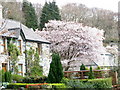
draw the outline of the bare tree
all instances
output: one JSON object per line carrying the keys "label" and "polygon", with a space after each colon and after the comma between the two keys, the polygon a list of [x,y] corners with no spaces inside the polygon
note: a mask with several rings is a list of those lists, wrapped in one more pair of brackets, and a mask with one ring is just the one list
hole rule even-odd
{"label": "bare tree", "polygon": [[115,13],[109,10],[106,10],[98,8],[87,8],[85,5],[81,4],[78,5],[74,3],[69,3],[71,4],[66,4],[66,5],[62,7],[61,12],[61,16],[63,21],[72,21],[82,23],[85,25],[92,27],[95,27],[100,29],[104,29],[105,31],[105,37],[106,39],[104,40],[113,41],[118,40],[117,27],[117,13]]}

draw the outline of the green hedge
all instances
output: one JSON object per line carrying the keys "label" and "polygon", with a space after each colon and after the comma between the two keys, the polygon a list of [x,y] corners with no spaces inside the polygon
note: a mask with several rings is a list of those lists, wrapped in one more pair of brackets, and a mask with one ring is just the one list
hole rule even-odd
{"label": "green hedge", "polygon": [[41,85],[42,89],[46,89],[49,88],[53,89],[58,88],[67,88],[65,84],[63,83],[50,83],[46,85]]}
{"label": "green hedge", "polygon": [[[38,86],[40,86],[41,89],[45,89],[50,88],[50,89],[61,88],[67,88],[65,84],[63,83],[47,83],[49,84],[42,85],[33,86],[29,86],[29,88],[38,88]],[[27,83],[9,83],[11,84],[7,85],[7,89],[20,89],[21,87],[26,88],[26,85],[30,85]],[[32,84],[31,82],[30,84]],[[33,84],[35,84],[34,82]],[[36,82],[36,84],[37,84],[37,83]]]}
{"label": "green hedge", "polygon": [[7,85],[7,89],[20,89],[20,87],[24,87],[25,88],[27,84],[25,83],[9,83],[11,84]]}
{"label": "green hedge", "polygon": [[86,81],[94,85],[95,88],[112,88],[112,78],[104,78],[102,79],[96,79]]}
{"label": "green hedge", "polygon": [[24,77],[23,82],[24,83],[45,83],[47,81],[47,77],[45,76],[41,76],[43,77]]}
{"label": "green hedge", "polygon": [[61,82],[62,83],[66,83],[64,84],[68,87],[66,88],[112,88],[112,79],[110,78],[96,79],[90,79],[78,80],[74,80],[63,78]]}
{"label": "green hedge", "polygon": [[[40,88],[44,89],[51,88],[49,89],[62,88],[76,88],[74,89],[81,88],[91,88],[96,90],[96,89],[100,88],[104,89],[102,88],[106,89],[107,88],[112,88],[112,78],[108,78],[98,79],[89,79],[79,80],[75,79],[77,80],[73,79],[74,80],[63,78],[61,82],[62,83],[49,83],[45,85],[40,85],[39,84]],[[8,86],[8,88],[15,89],[16,88],[25,87],[26,85],[30,85],[27,83],[10,83]],[[36,86],[31,86],[28,88],[34,88],[38,86]],[[33,83],[29,83],[31,84]]]}
{"label": "green hedge", "polygon": [[22,82],[24,78],[24,77],[20,75],[12,74],[12,80],[18,82]]}

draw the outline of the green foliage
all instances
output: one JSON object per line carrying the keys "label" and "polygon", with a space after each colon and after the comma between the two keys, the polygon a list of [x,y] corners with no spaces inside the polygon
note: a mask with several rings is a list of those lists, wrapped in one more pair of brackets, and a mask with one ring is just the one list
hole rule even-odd
{"label": "green foliage", "polygon": [[9,43],[8,48],[9,55],[12,56],[14,54],[16,57],[20,55],[20,51],[18,50],[17,46],[12,43]]}
{"label": "green foliage", "polygon": [[34,53],[34,48],[33,50],[30,46],[30,49],[25,51],[27,58],[26,56],[27,66],[27,70],[26,75],[28,75],[29,76],[31,72],[32,71],[30,71],[33,65],[33,61]]}
{"label": "green foliage", "polygon": [[94,88],[92,89],[97,88],[95,89],[100,88],[112,88],[112,79],[110,78],[96,79],[92,79],[78,80],[73,80],[65,78],[63,78],[61,82],[62,82],[63,84],[64,82],[68,89],[69,88]]}
{"label": "green foliage", "polygon": [[42,89],[49,89],[47,88],[52,89],[58,89],[59,90],[60,87],[60,89],[67,88],[65,84],[63,83],[49,83],[45,85],[41,85]]}
{"label": "green foliage", "polygon": [[25,88],[27,84],[21,83],[9,83],[11,84],[7,85],[7,89],[11,89],[10,90],[12,89],[15,90],[13,89],[18,90],[22,87],[24,87]]}
{"label": "green foliage", "polygon": [[68,88],[94,88],[93,84],[88,83],[84,83],[78,80],[75,81],[73,80],[69,81],[67,84]]}
{"label": "green foliage", "polygon": [[39,62],[40,64],[40,59],[38,51],[38,49],[36,49],[36,52],[34,54],[34,66],[39,66],[40,65]]}
{"label": "green foliage", "polygon": [[99,66],[95,69],[97,70],[101,70],[101,67]]}
{"label": "green foliage", "polygon": [[6,73],[4,70],[0,70],[0,81],[3,82],[11,82],[11,72],[10,71],[6,71]]}
{"label": "green foliage", "polygon": [[36,51],[34,55],[34,59],[33,64],[34,62],[33,68],[32,66],[30,75],[32,76],[39,77],[37,76],[42,76],[43,71],[42,68],[39,63],[40,63],[40,59],[39,54],[37,48]]}
{"label": "green foliage", "polygon": [[85,65],[83,63],[80,67],[80,70],[86,70]]}
{"label": "green foliage", "polygon": [[5,74],[4,70],[0,70],[0,81],[5,82],[5,75],[3,74]]}
{"label": "green foliage", "polygon": [[[103,76],[102,74],[106,73],[103,71],[96,72],[98,71],[94,72],[95,77],[100,78]],[[99,66],[95,69],[97,70],[101,70],[101,67]]]}
{"label": "green foliage", "polygon": [[31,46],[30,49],[26,51],[27,56],[28,68],[32,67],[31,66],[31,65],[33,58],[34,54],[34,50]]}
{"label": "green foliage", "polygon": [[34,7],[33,7],[31,3],[27,1],[24,1],[23,3],[22,10],[24,14],[25,20],[25,25],[30,28],[33,28],[35,30],[37,28],[38,28],[37,16],[36,16]]}
{"label": "green foliage", "polygon": [[[88,88],[94,90],[102,88],[100,89],[103,89],[110,88],[108,89],[112,88],[112,79],[110,78],[96,79],[87,79],[83,81],[84,80],[74,80],[63,78],[61,82],[62,83],[50,83],[43,85],[41,85],[42,89],[46,89],[51,88],[49,89],[53,88],[51,89],[68,88],[78,89],[82,88],[80,89],[85,88],[83,89]],[[10,83],[8,86],[12,88],[14,88],[25,87],[25,86],[30,84],[27,83]],[[32,83],[34,82],[30,83],[31,84],[34,84]]]}
{"label": "green foliage", "polygon": [[[90,70],[86,67],[84,67],[86,66],[82,63],[81,67],[80,65],[80,70]],[[84,72],[84,75],[88,75],[88,72]]]}
{"label": "green foliage", "polygon": [[35,76],[36,77],[43,76],[42,71],[43,73],[42,67],[40,66],[33,66],[31,69],[30,77],[31,76]]}
{"label": "green foliage", "polygon": [[12,74],[12,79],[13,81],[22,82],[24,77],[20,75],[14,74]]}
{"label": "green foliage", "polygon": [[48,4],[47,1],[43,7],[42,12],[40,19],[40,27],[41,31],[45,26],[45,22],[46,23],[50,20],[61,20],[61,15],[60,17],[58,6],[57,7],[56,2],[52,1],[54,2],[49,2]]}
{"label": "green foliage", "polygon": [[39,77],[24,77],[23,82],[26,83],[42,83],[46,82],[47,78],[46,76],[43,76]]}
{"label": "green foliage", "polygon": [[94,77],[95,79],[94,74],[92,70],[92,67],[90,67],[90,70],[88,78],[90,79],[94,79]]}
{"label": "green foliage", "polygon": [[[2,70],[0,70],[0,82],[3,82],[2,81]],[[1,87],[1,83],[0,84]]]}
{"label": "green foliage", "polygon": [[85,70],[89,70],[89,68],[87,67],[85,67]]}
{"label": "green foliage", "polygon": [[112,88],[112,78],[105,78],[101,79],[96,79],[88,80],[89,83],[93,84],[95,88]]}
{"label": "green foliage", "polygon": [[11,82],[11,72],[10,71],[6,71],[4,74],[5,82]]}
{"label": "green foliage", "polygon": [[61,83],[63,83],[67,84],[68,81],[69,83],[70,79],[63,77],[61,81]]}
{"label": "green foliage", "polygon": [[54,83],[59,83],[63,77],[63,70],[62,65],[60,60],[60,56],[58,54],[54,53],[53,55],[52,53],[52,61],[50,65],[50,68],[47,82]]}
{"label": "green foliage", "polygon": [[18,72],[18,67],[16,65],[19,59],[18,58],[19,54],[20,56],[20,52],[17,47],[17,46],[12,43],[8,43],[8,50],[10,58],[10,60],[12,67],[10,70],[14,69],[13,70],[13,71],[16,75]]}
{"label": "green foliage", "polygon": [[27,63],[27,67],[28,71],[27,74],[28,76],[37,77],[42,76],[43,70],[41,66],[40,65],[40,59],[39,54],[37,48],[36,51],[33,49],[31,48],[25,52],[27,55],[27,59],[26,57]]}

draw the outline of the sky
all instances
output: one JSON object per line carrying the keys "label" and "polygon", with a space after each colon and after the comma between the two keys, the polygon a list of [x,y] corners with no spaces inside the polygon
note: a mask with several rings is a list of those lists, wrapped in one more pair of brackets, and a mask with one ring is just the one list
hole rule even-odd
{"label": "sky", "polygon": [[[55,0],[57,5],[59,6],[57,7],[62,7],[64,5],[68,3],[75,3],[80,4],[84,4],[88,7],[90,8],[95,7],[101,8],[114,11],[114,12],[118,12],[118,4],[119,0]],[[39,4],[44,5],[44,2],[46,1],[50,2],[48,1],[52,1],[54,0],[27,0],[33,3],[41,3]]]}

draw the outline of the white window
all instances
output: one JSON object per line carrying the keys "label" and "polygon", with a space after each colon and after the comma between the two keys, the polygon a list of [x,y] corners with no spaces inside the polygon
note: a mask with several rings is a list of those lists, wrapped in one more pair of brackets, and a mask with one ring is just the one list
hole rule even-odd
{"label": "white window", "polygon": [[18,40],[18,50],[19,48],[21,55],[22,53],[22,49],[21,40]]}
{"label": "white window", "polygon": [[19,75],[23,75],[23,64],[18,64],[18,73]]}
{"label": "white window", "polygon": [[0,53],[3,53],[3,55],[6,51],[6,45],[5,38],[2,38],[0,41]]}

